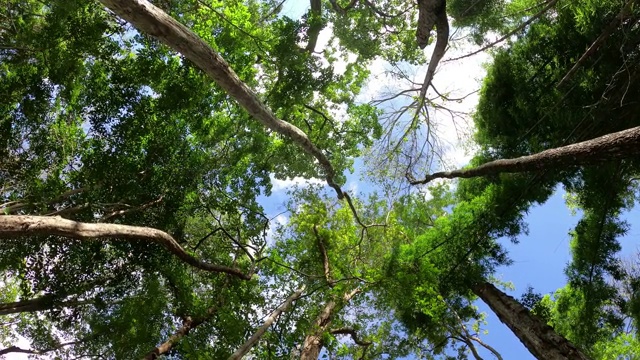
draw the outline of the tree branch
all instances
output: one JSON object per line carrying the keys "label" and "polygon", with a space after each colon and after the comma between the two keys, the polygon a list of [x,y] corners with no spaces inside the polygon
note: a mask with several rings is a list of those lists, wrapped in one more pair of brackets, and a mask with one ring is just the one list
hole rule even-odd
{"label": "tree branch", "polygon": [[435,179],[442,178],[467,178],[494,175],[502,173],[516,173],[567,166],[585,165],[608,161],[615,159],[631,158],[640,154],[640,126],[625,130],[586,141],[543,151],[535,154],[509,159],[500,159],[483,164],[474,168],[440,172],[428,175],[423,180],[415,180],[412,175],[406,174],[411,185],[425,184]]}
{"label": "tree branch", "polygon": [[272,324],[277,320],[279,316],[291,306],[291,304],[301,296],[306,286],[303,286],[286,299],[284,303],[268,316],[262,326],[258,328],[256,332],[241,346],[230,356],[228,360],[238,360],[248,353],[253,346],[257,343]]}
{"label": "tree branch", "polygon": [[336,173],[332,165],[324,153],[312,143],[306,134],[296,126],[277,118],[274,114],[237,75],[225,60],[206,43],[193,32],[157,7],[145,0],[98,0],[117,15],[129,22],[140,31],[156,38],[174,50],[180,53],[202,70],[243,107],[249,114],[266,127],[279,134],[290,139],[306,153],[316,158],[324,172],[327,183],[336,191],[338,198],[343,199],[343,194],[341,188],[334,180]]}
{"label": "tree branch", "polygon": [[357,332],[353,329],[349,328],[342,328],[338,329],[332,330],[330,332],[331,334],[350,335],[353,340],[357,345],[362,346],[369,346],[373,343],[372,342],[364,341],[363,340],[358,338]]}
{"label": "tree branch", "polygon": [[77,222],[57,217],[10,215],[0,215],[0,237],[10,237],[34,235],[55,235],[80,239],[105,238],[133,240],[140,240],[160,244],[185,263],[199,269],[211,272],[220,272],[229,274],[245,280],[250,280],[252,275],[244,274],[240,269],[204,262],[187,253],[168,233],[152,228],[113,224],[97,224]]}
{"label": "tree branch", "polygon": [[511,36],[520,31],[526,27],[534,21],[540,17],[556,4],[558,0],[551,0],[544,8],[524,22],[516,28],[511,31],[500,38],[489,44],[477,50],[467,54],[454,58],[445,60],[447,62],[459,60],[475,55],[484,51],[511,37]]}

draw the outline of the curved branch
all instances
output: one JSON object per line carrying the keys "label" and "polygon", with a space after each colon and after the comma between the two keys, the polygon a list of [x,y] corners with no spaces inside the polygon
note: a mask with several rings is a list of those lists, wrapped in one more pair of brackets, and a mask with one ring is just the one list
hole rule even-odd
{"label": "curved branch", "polygon": [[190,317],[185,318],[181,327],[165,341],[145,355],[144,360],[154,360],[167,353],[183,338],[189,334],[195,328],[211,319],[217,312],[217,307],[211,307],[203,317],[195,319],[195,320]]}
{"label": "curved branch", "polygon": [[469,339],[472,340],[476,342],[491,352],[492,352],[495,357],[499,360],[503,360],[502,356],[501,355],[496,349],[489,345],[483,342],[482,340],[475,336],[470,336]]}
{"label": "curved branch", "polygon": [[424,82],[423,82],[419,98],[418,110],[424,105],[427,91],[432,82],[436,70],[447,49],[449,38],[449,25],[446,13],[443,9],[437,16],[435,22],[437,33],[436,43],[430,60]]}
{"label": "curved branch", "polygon": [[220,272],[229,274],[245,280],[250,280],[252,275],[244,274],[240,269],[204,262],[189,254],[180,246],[172,236],[160,230],[152,228],[113,224],[95,224],[78,222],[57,217],[10,215],[0,215],[0,237],[9,237],[35,235],[55,235],[80,239],[105,238],[133,240],[140,240],[160,244],[185,263],[199,269],[211,272]]}
{"label": "curved branch", "polygon": [[362,339],[358,338],[357,332],[353,329],[349,328],[341,328],[339,329],[331,330],[330,332],[331,334],[350,335],[352,339],[357,345],[362,346],[369,346],[373,343],[368,341],[363,341]]}
{"label": "curved branch", "polygon": [[494,175],[502,173],[515,173],[533,171],[564,166],[571,166],[591,164],[613,160],[634,157],[640,155],[640,126],[622,131],[609,134],[590,140],[547,150],[535,154],[509,159],[500,159],[483,164],[474,168],[440,172],[428,175],[423,180],[414,180],[410,174],[406,175],[411,185],[425,184],[435,179],[442,178],[467,178]]}
{"label": "curved branch", "polygon": [[225,60],[206,43],[193,32],[157,7],[145,0],[98,0],[117,15],[130,23],[140,31],[156,38],[171,48],[180,53],[202,70],[243,107],[249,114],[266,127],[279,134],[290,139],[306,153],[316,158],[324,172],[327,183],[336,191],[338,198],[343,199],[341,187],[334,180],[336,172],[326,155],[317,147],[311,141],[305,133],[297,127],[278,118],[237,75]]}

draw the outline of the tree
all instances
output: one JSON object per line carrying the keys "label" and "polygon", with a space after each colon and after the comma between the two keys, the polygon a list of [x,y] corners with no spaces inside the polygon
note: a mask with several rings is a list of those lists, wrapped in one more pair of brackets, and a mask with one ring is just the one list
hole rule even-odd
{"label": "tree", "polygon": [[[480,173],[483,177],[460,181],[454,194],[442,186],[411,190],[399,197],[398,188],[364,197],[345,190],[345,172],[379,140],[401,139],[381,156],[408,159],[409,173],[425,160],[419,150],[434,102],[426,94],[449,42],[449,23],[466,27],[478,44],[489,29],[514,40],[496,53],[476,117],[480,150],[470,166],[542,152],[602,136],[635,127],[635,104],[627,99],[635,93],[636,9],[632,4],[578,2],[574,4],[459,0],[430,2],[310,1],[310,11],[299,20],[279,15],[277,1],[101,0],[104,8],[88,1],[10,1],[0,12],[0,90],[0,176],[2,180],[0,228],[0,270],[3,275],[0,312],[12,328],[0,332],[7,347],[0,354],[17,352],[65,358],[79,357],[138,358],[178,357],[237,358],[245,355],[269,358],[317,358],[323,353],[340,357],[390,358],[421,354],[430,358],[479,357],[476,345],[492,350],[473,333],[483,318],[472,304],[479,296],[487,302],[539,356],[546,357],[553,341],[581,356],[577,350],[543,325],[489,283],[496,267],[510,262],[498,238],[515,238],[527,228],[523,217],[532,204],[544,202],[561,181],[585,212],[572,240],[574,258],[568,269],[569,289],[557,299],[557,311],[583,319],[568,333],[558,321],[557,330],[593,354],[604,354],[628,339],[619,333],[608,337],[594,331],[602,321],[613,330],[619,317],[607,313],[615,289],[603,279],[620,274],[615,262],[618,236],[626,230],[617,213],[632,206],[635,160],[619,149],[605,154],[597,147],[598,168],[585,156],[561,161],[562,170],[551,172],[549,162],[530,173]],[[396,130],[393,119],[385,129],[380,122],[383,101],[363,105],[356,100],[367,79],[370,61],[382,59],[393,65],[422,63],[424,46],[436,41],[423,83],[411,85],[409,103],[393,118],[407,117],[408,128]],[[272,179],[298,177],[321,177],[339,198],[313,187],[291,193],[288,223],[276,231],[261,205],[260,195],[270,195]],[[324,49],[318,46],[323,29],[331,29],[333,38]],[[30,350],[12,346],[18,335],[31,341]],[[622,64],[628,71],[628,79],[619,76]],[[591,126],[581,127],[585,118],[594,120]],[[408,151],[400,144],[413,138]],[[518,328],[515,320],[532,326]]]}

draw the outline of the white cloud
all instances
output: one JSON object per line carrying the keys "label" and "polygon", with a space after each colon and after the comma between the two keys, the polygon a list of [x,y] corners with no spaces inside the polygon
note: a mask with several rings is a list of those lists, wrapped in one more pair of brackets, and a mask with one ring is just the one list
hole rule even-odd
{"label": "white cloud", "polygon": [[307,187],[312,185],[325,184],[324,180],[316,178],[312,178],[308,179],[301,177],[288,178],[284,180],[280,179],[276,179],[272,174],[270,176],[272,187],[272,192],[286,191],[295,187]]}

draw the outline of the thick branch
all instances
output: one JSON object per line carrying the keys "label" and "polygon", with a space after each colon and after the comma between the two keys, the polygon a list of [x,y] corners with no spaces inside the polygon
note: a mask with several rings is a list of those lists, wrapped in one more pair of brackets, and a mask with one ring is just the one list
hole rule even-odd
{"label": "thick branch", "polygon": [[446,20],[446,0],[417,0],[418,8],[418,12],[419,14],[416,32],[416,39],[419,47],[423,49],[427,46],[431,31],[437,23],[439,18],[444,16]]}
{"label": "thick branch", "polygon": [[217,313],[217,307],[212,307],[207,310],[207,314],[204,316],[195,320],[190,317],[185,318],[181,327],[164,342],[145,355],[144,360],[154,360],[170,351],[181,339],[189,334],[191,330],[211,319]]}
{"label": "thick branch", "polygon": [[0,219],[0,237],[16,237],[32,235],[55,235],[80,239],[105,238],[145,241],[160,244],[185,263],[202,270],[213,272],[220,272],[229,274],[245,280],[250,280],[251,276],[244,273],[238,269],[204,262],[187,253],[169,234],[153,228],[111,224],[94,224],[77,222],[57,217],[9,215],[2,215]]}
{"label": "thick branch", "polygon": [[334,182],[335,170],[323,152],[312,143],[305,133],[295,126],[276,117],[273,113],[237,75],[223,58],[193,32],[157,7],[145,0],[100,0],[105,6],[134,26],[140,31],[156,38],[168,46],[182,54],[202,70],[241,105],[249,114],[265,126],[279,134],[289,138],[304,151],[311,156],[315,157],[324,171],[327,183],[337,192],[339,199],[343,197],[341,188]]}
{"label": "thick branch", "polygon": [[363,340],[358,338],[357,332],[353,329],[349,328],[339,328],[341,329],[337,329],[330,331],[333,334],[350,335],[352,339],[357,345],[362,346],[368,346],[372,344],[372,342],[364,341]]}
{"label": "thick branch", "polygon": [[252,347],[257,343],[272,324],[277,320],[279,316],[291,306],[291,304],[301,296],[305,287],[303,286],[286,299],[284,303],[280,306],[270,315],[267,318],[261,327],[241,346],[229,357],[229,360],[236,360],[240,359],[249,352]]}
{"label": "thick branch", "polygon": [[449,25],[446,13],[443,9],[437,16],[435,25],[437,32],[436,44],[434,48],[420,93],[419,102],[417,112],[424,105],[427,91],[432,82],[436,70],[447,49],[449,38]]}
{"label": "thick branch", "polygon": [[320,32],[323,28],[321,19],[322,13],[322,0],[310,0],[310,4],[311,16],[306,20],[310,23],[308,31],[307,30],[308,43],[305,50],[309,52],[314,52],[316,47]]}
{"label": "thick branch", "polygon": [[81,300],[59,301],[59,296],[48,294],[32,299],[0,304],[0,316],[8,315],[16,313],[44,311],[54,309],[73,307],[94,303],[94,300]]}
{"label": "thick branch", "polygon": [[500,159],[483,164],[474,168],[440,172],[429,175],[421,180],[409,179],[412,185],[425,184],[435,179],[442,178],[467,178],[492,175],[503,173],[514,173],[561,167],[591,164],[608,161],[615,159],[632,158],[640,155],[640,126],[622,131],[609,134],[590,140],[543,151],[536,154],[510,159]]}

